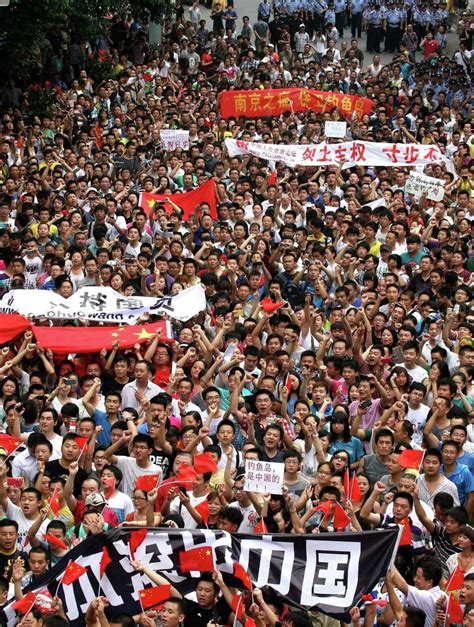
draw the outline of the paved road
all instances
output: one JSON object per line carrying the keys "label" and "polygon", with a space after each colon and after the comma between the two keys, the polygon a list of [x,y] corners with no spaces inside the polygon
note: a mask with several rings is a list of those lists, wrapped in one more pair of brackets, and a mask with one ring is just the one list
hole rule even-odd
{"label": "paved road", "polygon": [[[242,25],[242,16],[248,15],[252,25],[257,19],[257,8],[260,0],[234,0],[234,5],[239,17],[237,24],[237,33],[240,33]],[[459,39],[457,34],[449,32],[448,35],[448,41],[447,54],[451,57],[457,48]],[[366,36],[364,32],[362,37],[359,41],[359,47],[365,54],[364,64],[366,66],[371,63],[373,55],[365,52],[366,48]],[[205,8],[201,3],[200,8],[202,18],[206,19],[208,23],[208,27],[212,27],[212,20],[210,20],[210,9]],[[390,63],[393,59],[392,53],[382,53],[380,54],[382,64]],[[348,25],[344,30],[345,39],[350,43],[351,34]],[[185,16],[188,16],[188,7],[186,6]],[[418,53],[418,59],[421,59],[421,53]],[[340,40],[337,47],[340,48]]]}

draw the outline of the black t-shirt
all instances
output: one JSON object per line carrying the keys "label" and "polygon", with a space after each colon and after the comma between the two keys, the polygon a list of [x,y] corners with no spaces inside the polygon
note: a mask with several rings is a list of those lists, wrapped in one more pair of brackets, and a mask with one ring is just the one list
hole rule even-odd
{"label": "black t-shirt", "polygon": [[[126,383],[120,383],[115,380],[112,376],[105,374],[101,375],[102,387],[102,394],[106,394],[110,391],[114,391],[122,393],[122,391]],[[131,380],[129,379],[127,383]]]}
{"label": "black t-shirt", "polygon": [[13,553],[9,554],[4,553],[0,551],[0,576],[5,578],[8,582],[12,582],[12,569],[14,561],[19,558],[23,561],[23,565],[27,570],[27,555],[23,552],[16,549]]}
{"label": "black t-shirt", "polygon": [[231,610],[226,601],[221,597],[213,608],[208,610],[201,608],[197,602],[186,599],[186,612],[183,627],[206,627],[209,622],[213,622],[219,625],[223,625],[228,624],[228,620]]}
{"label": "black t-shirt", "polygon": [[159,466],[162,471],[163,479],[167,479],[169,477],[171,466],[171,459],[172,455],[168,455],[161,450],[154,447],[149,457],[149,461]]}
{"label": "black t-shirt", "polygon": [[[49,473],[52,478],[59,477],[63,477],[66,481],[69,474],[69,470],[63,467],[59,462],[59,460],[56,460],[45,463],[45,471]],[[76,496],[80,495],[81,487],[83,482],[88,478],[88,474],[81,468],[79,469],[74,482],[74,495]]]}

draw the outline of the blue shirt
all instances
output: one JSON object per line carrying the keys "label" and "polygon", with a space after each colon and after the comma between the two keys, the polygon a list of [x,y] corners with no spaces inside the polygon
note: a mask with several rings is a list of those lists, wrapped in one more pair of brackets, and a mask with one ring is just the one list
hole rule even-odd
{"label": "blue shirt", "polygon": [[466,505],[470,493],[474,491],[474,476],[470,471],[468,467],[462,464],[456,463],[456,469],[449,475],[444,472],[444,463],[441,468],[441,472],[444,476],[455,484],[458,490],[459,499],[462,506]]}
{"label": "blue shirt", "polygon": [[109,447],[111,444],[111,425],[106,412],[96,410],[92,416],[92,418],[96,423],[102,427],[102,431],[98,434],[97,439],[97,443]]}
{"label": "blue shirt", "polygon": [[330,454],[333,454],[340,450],[344,450],[349,454],[350,458],[350,463],[353,464],[364,456],[365,454],[361,441],[356,437],[352,436],[348,442],[336,441],[331,444],[328,450]]}
{"label": "blue shirt", "polygon": [[358,13],[362,12],[366,5],[366,4],[365,0],[351,0],[350,5],[350,6],[352,13]]}

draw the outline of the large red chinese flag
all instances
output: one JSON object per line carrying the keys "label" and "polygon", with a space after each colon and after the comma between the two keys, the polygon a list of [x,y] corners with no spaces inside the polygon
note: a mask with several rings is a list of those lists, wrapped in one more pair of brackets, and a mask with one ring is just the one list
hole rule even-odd
{"label": "large red chinese flag", "polygon": [[179,207],[183,212],[182,221],[188,220],[189,216],[195,213],[199,206],[204,203],[208,204],[210,208],[210,214],[213,219],[218,219],[214,180],[211,179],[199,187],[188,192],[166,195],[151,194],[144,192],[141,193],[140,205],[145,212],[149,215],[153,211],[156,202],[163,202],[167,212],[171,213],[173,208],[170,204],[165,202],[169,199]]}
{"label": "large red chinese flag", "polygon": [[102,554],[100,561],[100,576],[101,578],[104,574],[108,566],[112,561],[107,549],[104,545],[103,549]]}
{"label": "large red chinese flag", "polygon": [[414,469],[418,470],[422,462],[424,453],[423,451],[404,449],[398,458],[398,464],[406,468]]}
{"label": "large red chinese flag", "polygon": [[162,333],[161,337],[163,341],[170,341],[170,328],[167,321],[159,321],[148,325],[138,325],[106,327],[94,326],[77,328],[71,327],[31,327],[38,343],[43,347],[58,353],[81,353],[98,352],[103,349],[111,350],[114,342],[118,341],[120,349],[130,348],[137,344],[141,344],[154,338],[157,330],[161,329]]}
{"label": "large red chinese flag", "polygon": [[198,455],[195,455],[193,460],[194,468],[197,474],[205,473],[209,472],[213,473],[217,471],[217,465],[215,460],[209,451]]}
{"label": "large red chinese flag", "polygon": [[11,607],[13,609],[19,613],[24,614],[30,611],[34,604],[36,600],[36,594],[30,591],[24,596],[20,599],[14,602]]}
{"label": "large red chinese flag", "polygon": [[464,574],[457,565],[455,570],[451,573],[447,582],[445,590],[446,592],[450,592],[459,590],[462,586],[464,581]]}
{"label": "large red chinese flag", "polygon": [[18,336],[31,328],[31,323],[25,318],[16,313],[9,314],[0,314],[0,344],[4,344],[10,342]]}
{"label": "large red chinese flag", "polygon": [[10,436],[6,434],[0,434],[0,448],[4,449],[10,456],[22,443],[23,443],[21,439]]}
{"label": "large red chinese flag", "polygon": [[193,571],[208,572],[215,570],[214,558],[212,548],[208,546],[197,548],[181,552],[179,555],[181,571],[184,573]]}
{"label": "large red chinese flag", "polygon": [[70,562],[67,566],[63,575],[61,583],[64,585],[70,585],[80,577],[87,572],[87,569],[81,565],[74,562]]}
{"label": "large red chinese flag", "polygon": [[141,604],[143,610],[146,610],[156,606],[162,603],[171,597],[171,584],[165,584],[163,585],[157,586],[140,590],[139,593],[140,604]]}
{"label": "large red chinese flag", "polygon": [[130,534],[129,543],[130,554],[132,559],[134,559],[135,552],[137,548],[141,545],[145,538],[147,534],[147,528],[143,528],[134,531]]}

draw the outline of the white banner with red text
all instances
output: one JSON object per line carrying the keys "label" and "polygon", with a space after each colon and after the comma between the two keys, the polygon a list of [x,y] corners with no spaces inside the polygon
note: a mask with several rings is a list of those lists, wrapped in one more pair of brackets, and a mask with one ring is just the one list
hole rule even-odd
{"label": "white banner with red text", "polygon": [[421,144],[399,144],[356,141],[333,144],[323,143],[319,144],[297,145],[271,144],[230,139],[225,139],[225,145],[230,156],[243,155],[249,154],[259,158],[271,161],[280,161],[291,167],[300,166],[320,166],[335,165],[345,169],[358,165],[369,166],[415,166],[438,165],[444,163],[449,171],[453,172],[453,165],[446,157],[437,146]]}

